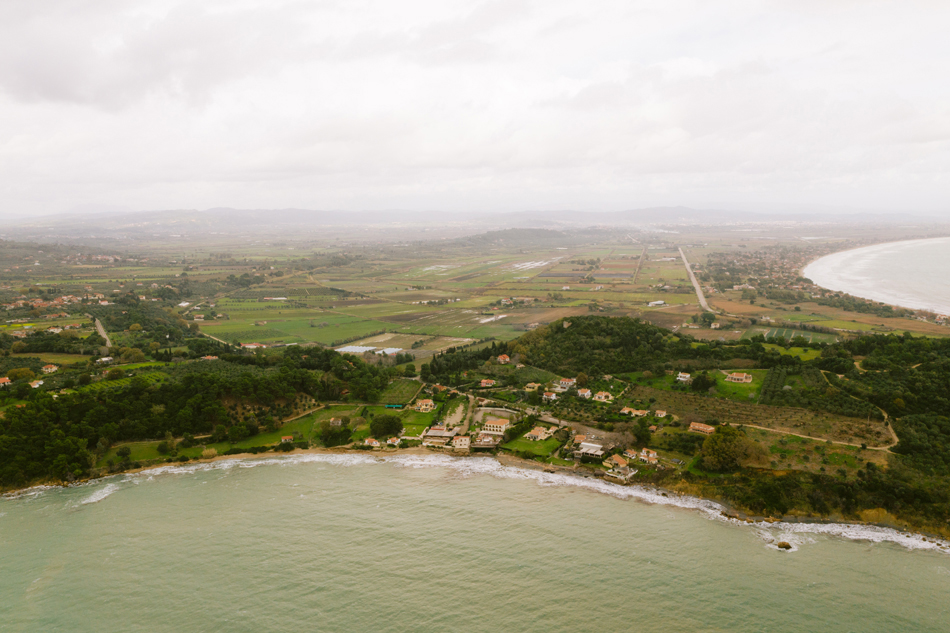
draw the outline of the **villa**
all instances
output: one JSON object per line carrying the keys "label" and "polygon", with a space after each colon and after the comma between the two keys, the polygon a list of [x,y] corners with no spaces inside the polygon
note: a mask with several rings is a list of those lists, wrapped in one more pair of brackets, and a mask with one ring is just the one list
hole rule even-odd
{"label": "villa", "polygon": [[482,433],[487,434],[492,434],[503,435],[508,429],[510,425],[510,421],[505,419],[488,419],[483,422]]}
{"label": "villa", "polygon": [[0,387],[4,387],[8,385],[12,382],[9,377],[0,377]]}
{"label": "villa", "polygon": [[690,374],[688,373],[680,372],[677,377],[677,381],[687,383],[691,382],[692,379]]}
{"label": "villa", "polygon": [[497,362],[500,364],[505,365],[509,363],[510,362],[510,358],[506,355],[499,355],[497,358]]}
{"label": "villa", "polygon": [[604,460],[604,465],[608,467],[615,468],[627,467],[628,463],[626,459],[625,459],[619,455],[613,455]]}
{"label": "villa", "polygon": [[364,445],[369,446],[375,448],[379,448],[381,445],[379,441],[373,438],[368,438],[364,440]]}
{"label": "villa", "polygon": [[750,383],[753,381],[753,377],[751,374],[741,373],[732,373],[727,376],[725,380],[728,382],[739,383]]}
{"label": "villa", "polygon": [[292,443],[294,439],[293,436],[282,436],[281,439],[281,443]]}
{"label": "villa", "polygon": [[656,410],[653,415],[657,418],[665,418],[667,414],[668,413],[664,410]]}
{"label": "villa", "polygon": [[44,381],[40,380],[36,380],[29,383],[31,387],[35,389],[38,388],[44,384]]}
{"label": "villa", "polygon": [[589,399],[591,398],[592,394],[591,390],[586,388],[584,389],[579,389],[578,392],[578,397]]}
{"label": "villa", "polygon": [[387,445],[391,446],[398,447],[401,442],[401,438],[397,437],[393,437],[387,440]]}
{"label": "villa", "polygon": [[533,382],[525,385],[524,390],[527,391],[534,391],[541,387],[542,385],[538,383],[533,383]]}
{"label": "villa", "polygon": [[561,388],[566,390],[574,387],[576,383],[576,379],[572,378],[562,378],[559,382]]}
{"label": "villa", "polygon": [[471,440],[470,436],[466,435],[457,436],[452,439],[452,445],[454,449],[459,450],[469,450],[471,445]]}
{"label": "villa", "polygon": [[55,372],[59,369],[58,366],[50,364],[46,364],[42,369],[43,373],[47,374],[51,374]]}
{"label": "villa", "polygon": [[690,423],[689,432],[696,432],[705,434],[709,435],[715,432],[715,427],[701,423],[695,422]]}
{"label": "villa", "polygon": [[557,399],[557,394],[552,392],[545,392],[543,395],[543,400],[548,401],[556,401]]}
{"label": "villa", "polygon": [[480,383],[481,388],[482,387],[491,387],[495,385],[495,381],[491,379],[482,379]]}
{"label": "villa", "polygon": [[598,393],[594,396],[594,400],[600,402],[608,402],[613,400],[613,396],[608,392],[603,392],[603,391]]}
{"label": "villa", "polygon": [[553,431],[548,428],[537,426],[524,436],[526,440],[537,441],[542,441],[547,439],[553,435]]}
{"label": "villa", "polygon": [[432,399],[422,399],[417,401],[414,410],[418,412],[428,413],[435,409],[435,405]]}
{"label": "villa", "polygon": [[648,411],[635,409],[628,407],[624,407],[620,412],[621,415],[630,415],[633,417],[645,417],[648,413]]}

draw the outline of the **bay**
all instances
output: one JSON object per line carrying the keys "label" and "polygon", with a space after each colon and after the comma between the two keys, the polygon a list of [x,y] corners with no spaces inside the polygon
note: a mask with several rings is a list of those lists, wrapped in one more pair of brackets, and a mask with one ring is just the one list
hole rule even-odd
{"label": "bay", "polygon": [[917,310],[926,310],[942,314],[950,314],[950,245],[950,237],[937,238],[886,243],[835,253],[819,259],[805,267],[802,274],[821,287],[884,303]]}
{"label": "bay", "polygon": [[[38,489],[0,500],[0,631],[92,632],[165,631],[586,631],[615,629],[689,631],[946,631],[950,625],[950,557],[942,544],[889,530],[859,526],[745,525],[723,519],[715,503],[587,479],[501,466],[495,459],[422,456],[307,455],[172,467],[119,476],[69,488]],[[790,541],[794,551],[777,550],[776,540]]]}

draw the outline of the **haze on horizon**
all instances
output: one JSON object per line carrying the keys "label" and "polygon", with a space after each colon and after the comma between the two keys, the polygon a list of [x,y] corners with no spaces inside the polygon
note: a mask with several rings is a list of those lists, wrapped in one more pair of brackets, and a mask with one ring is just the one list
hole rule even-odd
{"label": "haze on horizon", "polygon": [[554,0],[354,2],[273,0],[7,1],[0,8],[0,216],[21,217],[81,209],[260,208],[290,207],[350,211],[401,208],[459,213],[559,209],[606,211],[672,205],[768,212],[812,210],[910,212],[950,216],[950,85],[943,79],[949,60],[950,5],[919,1],[862,3],[828,0],[748,2]]}

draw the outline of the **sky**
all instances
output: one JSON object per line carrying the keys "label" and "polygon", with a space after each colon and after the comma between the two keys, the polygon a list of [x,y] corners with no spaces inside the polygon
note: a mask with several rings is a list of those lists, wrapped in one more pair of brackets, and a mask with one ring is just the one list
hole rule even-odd
{"label": "sky", "polygon": [[139,0],[3,0],[0,4],[0,215],[11,217],[94,210],[202,209],[212,207],[359,210],[413,209],[461,214],[533,210],[610,211],[672,205],[778,213],[811,210],[908,212],[950,216],[950,45],[950,2],[807,0],[772,1],[436,0]]}

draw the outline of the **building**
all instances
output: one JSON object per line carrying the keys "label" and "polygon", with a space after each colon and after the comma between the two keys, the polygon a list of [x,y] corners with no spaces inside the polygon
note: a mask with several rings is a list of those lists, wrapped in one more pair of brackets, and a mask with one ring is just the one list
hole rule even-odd
{"label": "building", "polygon": [[482,379],[480,385],[482,387],[491,387],[495,385],[495,381],[491,379]]}
{"label": "building", "polygon": [[557,399],[557,394],[552,392],[545,392],[543,395],[543,400],[548,401],[556,401]]}
{"label": "building", "polygon": [[630,415],[633,417],[644,417],[648,414],[648,410],[641,410],[635,409],[628,407],[624,407],[620,412],[621,415]]}
{"label": "building", "polygon": [[592,395],[592,393],[590,389],[583,388],[585,389],[579,389],[578,392],[578,397],[580,397],[586,399],[590,399]]}
{"label": "building", "polygon": [[656,451],[645,448],[638,454],[638,459],[643,462],[650,464],[658,464],[658,459]]}
{"label": "building", "polygon": [[594,396],[594,400],[601,402],[608,402],[613,400],[613,396],[608,392],[599,392]]}
{"label": "building", "polygon": [[105,364],[113,362],[113,357],[110,357],[106,356],[108,357],[103,357],[95,361],[99,364]]}
{"label": "building", "polygon": [[241,347],[245,349],[263,349],[267,347],[266,345],[258,343],[241,343]]}
{"label": "building", "polygon": [[624,451],[623,456],[631,460],[638,458],[638,452],[633,448],[629,448]]}
{"label": "building", "polygon": [[368,438],[364,440],[364,444],[365,446],[369,446],[375,448],[379,448],[381,445],[379,441],[373,438]]}
{"label": "building", "polygon": [[218,356],[209,355],[208,356],[204,356],[199,359],[205,361],[218,360]]}
{"label": "building", "polygon": [[500,364],[505,365],[509,363],[510,362],[510,358],[506,355],[502,354],[504,355],[499,355],[497,358],[497,362]]}
{"label": "building", "polygon": [[10,384],[11,384],[12,381],[7,377],[0,377],[0,387],[5,387]]}
{"label": "building", "polygon": [[51,374],[56,372],[59,369],[58,366],[51,364],[46,364],[42,369],[43,373],[47,374]]}
{"label": "building", "polygon": [[387,440],[387,445],[391,446],[398,447],[401,442],[401,438],[397,437],[393,437]]}
{"label": "building", "polygon": [[575,435],[573,442],[575,444],[580,444],[585,442],[588,436],[584,435]]}
{"label": "building", "polygon": [[725,380],[728,382],[739,383],[750,383],[753,381],[753,377],[751,374],[743,373],[732,373],[727,376]]}
{"label": "building", "polygon": [[281,443],[292,443],[294,440],[293,436],[282,436],[281,439]]}
{"label": "building", "polygon": [[619,455],[613,455],[604,460],[604,465],[611,468],[619,468],[628,466],[628,461]]}
{"label": "building", "polygon": [[471,437],[467,435],[460,435],[462,436],[457,436],[452,439],[452,445],[454,449],[459,450],[469,450],[471,446]]}
{"label": "building", "polygon": [[341,427],[343,422],[342,423],[342,419],[338,418],[331,418],[328,424],[332,427]]}
{"label": "building", "polygon": [[659,301],[653,301],[648,303],[648,307],[656,307],[663,306],[665,305],[665,301],[661,300],[657,300]]}
{"label": "building", "polygon": [[542,385],[538,383],[533,383],[533,382],[525,385],[524,390],[527,391],[534,391],[541,387]]}
{"label": "building", "polygon": [[656,410],[653,415],[657,418],[665,418],[667,414],[668,413],[664,410]]}
{"label": "building", "polygon": [[572,378],[562,378],[559,382],[561,388],[565,390],[572,388],[576,385],[576,379]]}
{"label": "building", "polygon": [[692,379],[690,374],[683,372],[679,372],[676,380],[680,382],[689,383]]}
{"label": "building", "polygon": [[483,422],[482,430],[481,428],[482,433],[502,435],[507,431],[511,424],[509,420],[503,419],[488,419]]}
{"label": "building", "polygon": [[584,442],[580,444],[574,452],[576,458],[581,458],[587,457],[592,458],[602,458],[605,453],[602,446],[598,444]]}
{"label": "building", "polygon": [[696,422],[692,422],[689,427],[689,431],[694,432],[702,433],[708,435],[714,433],[715,427],[708,425]]}
{"label": "building", "polygon": [[414,408],[417,412],[428,413],[435,409],[435,405],[432,399],[421,399],[416,402]]}
{"label": "building", "polygon": [[553,431],[547,427],[537,426],[524,436],[526,440],[537,441],[542,441],[547,439],[553,435]]}
{"label": "building", "polygon": [[471,448],[484,448],[491,449],[497,446],[502,441],[502,436],[488,433],[480,433],[476,439],[471,444]]}

